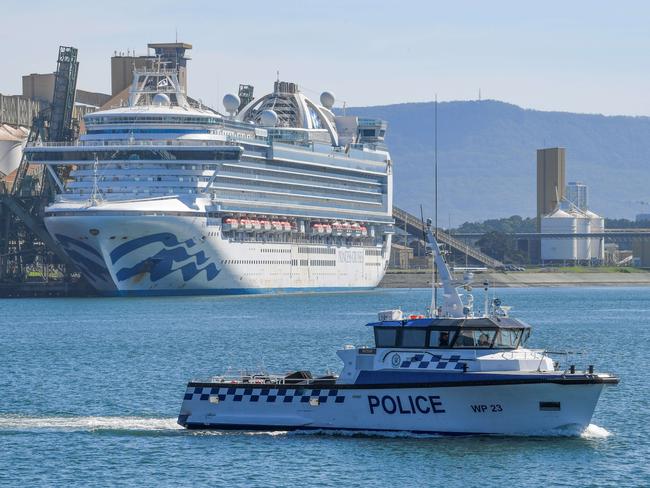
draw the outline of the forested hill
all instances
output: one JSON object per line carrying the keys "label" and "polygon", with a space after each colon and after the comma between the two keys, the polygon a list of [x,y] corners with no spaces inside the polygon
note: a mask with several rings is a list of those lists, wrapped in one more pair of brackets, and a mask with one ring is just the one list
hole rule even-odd
{"label": "forested hill", "polygon": [[[650,117],[610,116],[536,111],[497,101],[478,101],[440,102],[438,106],[439,223],[446,226],[450,215],[454,226],[463,222],[514,215],[535,216],[536,148],[557,146],[567,149],[567,181],[579,180],[588,184],[591,209],[605,216],[633,218],[634,214],[646,210],[639,202],[650,202]],[[349,108],[346,113],[385,119],[389,124],[387,142],[394,162],[395,204],[419,215],[419,204],[423,203],[427,214],[431,215],[433,194],[434,122],[434,103],[407,103],[395,105]]]}

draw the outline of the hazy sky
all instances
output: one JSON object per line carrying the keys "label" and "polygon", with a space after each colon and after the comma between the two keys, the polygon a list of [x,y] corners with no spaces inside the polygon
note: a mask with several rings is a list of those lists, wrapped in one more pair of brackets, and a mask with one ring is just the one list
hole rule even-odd
{"label": "hazy sky", "polygon": [[283,80],[296,81],[310,97],[325,89],[332,90],[340,101],[352,106],[432,100],[436,92],[440,100],[477,99],[480,88],[483,98],[497,99],[536,109],[612,114],[650,115],[648,84],[650,80],[650,1],[453,1],[304,1],[280,0],[143,2],[114,0],[109,2],[25,1],[2,0],[0,93],[21,93],[21,74],[54,71],[58,44],[77,46],[79,50],[80,70],[78,87],[86,90],[110,92],[110,58],[116,50],[145,54],[147,42],[173,42],[177,30],[179,40],[194,44],[189,71],[189,93],[215,107],[225,92],[236,91],[239,82],[254,84],[257,96],[270,90],[278,69]]}

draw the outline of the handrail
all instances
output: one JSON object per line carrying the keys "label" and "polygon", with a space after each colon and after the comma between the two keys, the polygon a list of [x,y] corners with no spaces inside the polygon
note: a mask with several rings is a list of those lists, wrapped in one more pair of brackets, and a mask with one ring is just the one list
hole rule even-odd
{"label": "handrail", "polygon": [[[459,240],[441,229],[437,229],[437,237],[440,242],[450,246],[485,264],[490,267],[495,268],[503,266],[502,262],[489,256],[477,249]],[[424,233],[424,228],[420,219],[397,207],[393,207],[393,217],[406,223],[406,225],[415,228]]]}
{"label": "handrail", "polygon": [[28,143],[26,149],[45,147],[103,147],[126,146],[140,146],[144,147],[153,146],[195,146],[199,147],[204,146],[221,146],[229,150],[232,150],[239,147],[236,143],[227,141],[170,139],[168,140],[99,140],[87,141],[65,142],[39,142]]}

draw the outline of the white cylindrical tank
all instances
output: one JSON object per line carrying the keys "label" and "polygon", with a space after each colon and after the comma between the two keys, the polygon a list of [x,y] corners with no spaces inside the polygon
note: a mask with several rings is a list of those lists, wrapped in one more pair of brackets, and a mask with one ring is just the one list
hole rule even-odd
{"label": "white cylindrical tank", "polygon": [[[604,237],[594,237],[590,239],[591,253],[591,258],[601,261],[604,261]],[[605,220],[604,218],[589,210],[585,212],[590,220],[590,232],[595,233],[603,233],[605,229]]]}
{"label": "white cylindrical tank", "polygon": [[16,128],[8,125],[0,124],[0,172],[3,176],[7,176],[17,169],[21,161],[23,149],[27,139],[28,133],[28,129],[24,128]]}
{"label": "white cylindrical tank", "polygon": [[[576,259],[579,261],[589,261],[591,258],[591,238],[585,237],[578,237],[576,240]],[[583,212],[577,210],[571,213],[576,217],[576,232],[579,234],[588,234],[590,231],[590,218]]]}
{"label": "white cylindrical tank", "polygon": [[[576,238],[541,238],[541,257],[542,261],[575,261],[577,257]],[[577,221],[576,217],[567,212],[557,208],[555,211],[541,219],[541,233],[568,234],[575,234],[577,229]]]}

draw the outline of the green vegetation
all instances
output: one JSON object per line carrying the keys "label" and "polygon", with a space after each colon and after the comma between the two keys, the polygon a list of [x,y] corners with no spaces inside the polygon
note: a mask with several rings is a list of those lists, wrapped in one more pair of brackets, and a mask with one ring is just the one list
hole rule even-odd
{"label": "green vegetation", "polygon": [[528,263],[528,256],[523,252],[518,250],[516,240],[512,235],[497,231],[491,231],[484,234],[477,242],[477,244],[481,251],[489,256],[493,257],[504,263],[510,263],[523,264]]}
{"label": "green vegetation", "polygon": [[505,234],[509,234],[521,232],[536,232],[536,218],[522,217],[518,215],[514,215],[510,217],[497,219],[489,219],[482,222],[466,222],[453,231],[461,233],[480,233],[484,234],[490,232],[496,232]]}
{"label": "green vegetation", "polygon": [[650,221],[642,221],[638,222],[630,220],[623,218],[615,219],[605,218],[605,227],[608,228],[622,229],[633,228],[650,228]]}

